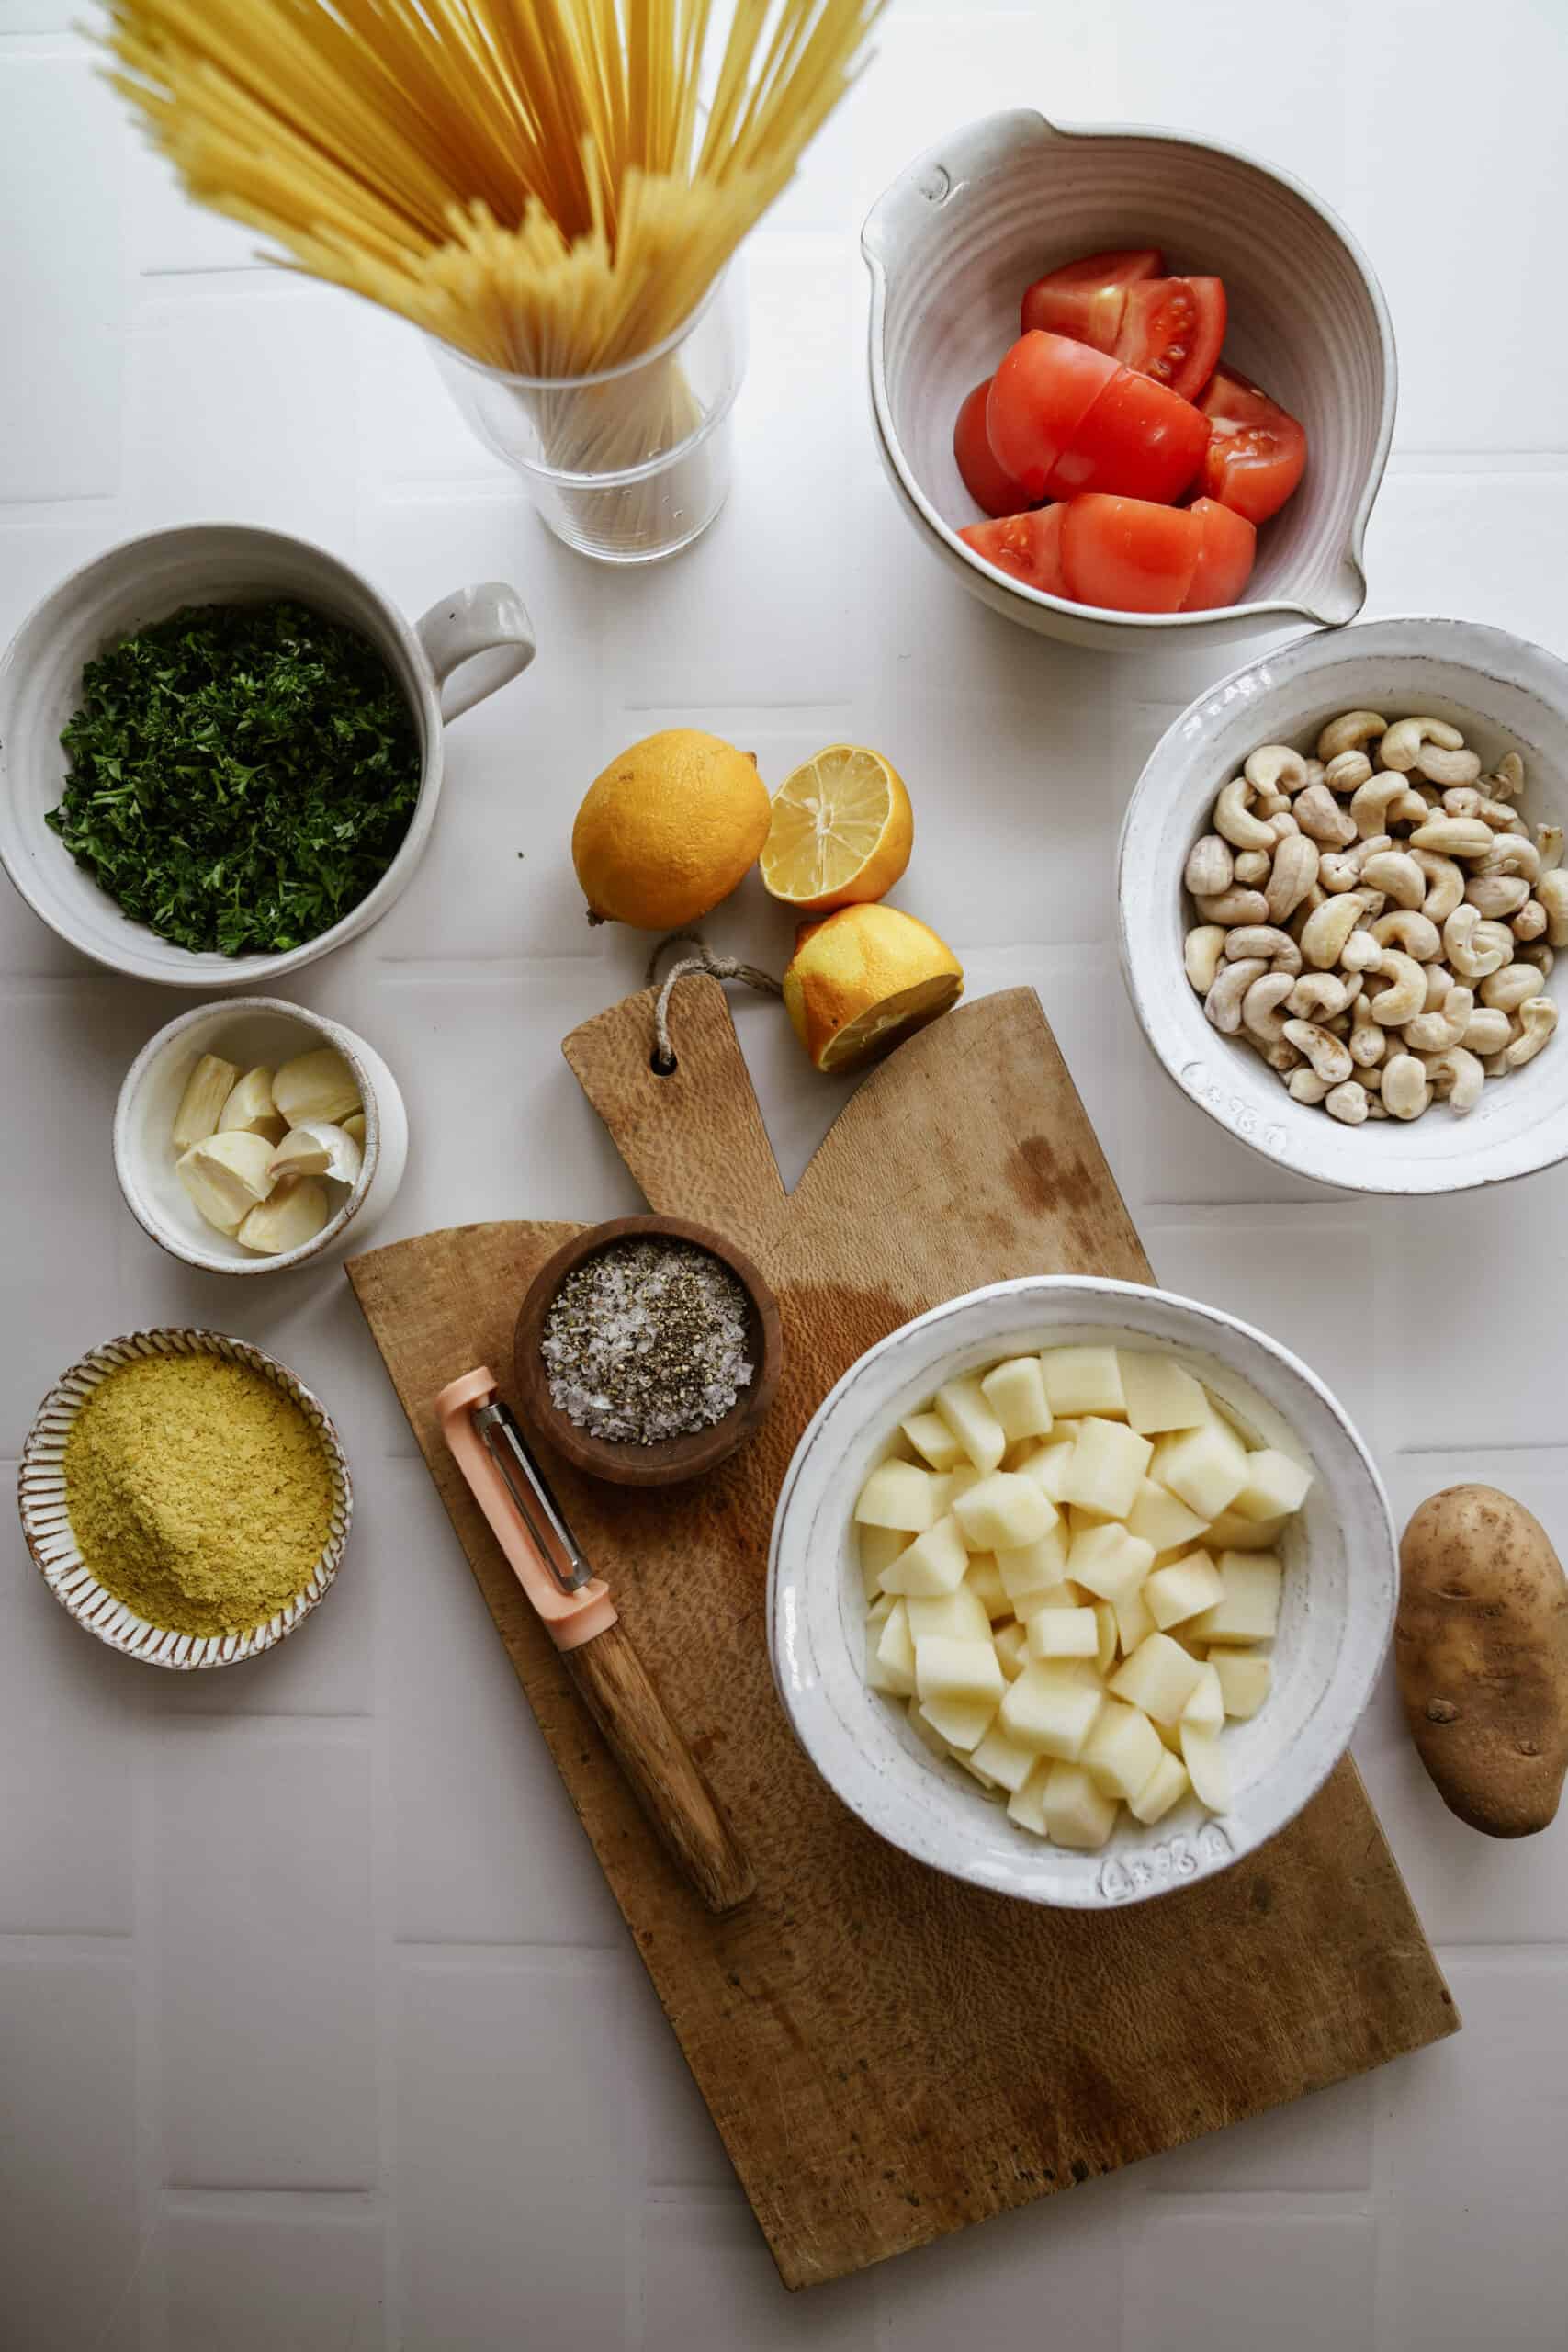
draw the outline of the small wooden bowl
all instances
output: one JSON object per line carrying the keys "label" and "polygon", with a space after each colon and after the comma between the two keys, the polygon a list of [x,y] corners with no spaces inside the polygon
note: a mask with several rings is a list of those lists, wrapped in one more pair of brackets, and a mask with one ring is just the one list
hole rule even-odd
{"label": "small wooden bowl", "polygon": [[[669,1486],[703,1476],[721,1464],[752,1434],[771,1407],[783,1368],[783,1340],[777,1300],[758,1269],[747,1256],[711,1229],[679,1218],[649,1215],[612,1219],[584,1231],[557,1250],[537,1272],[525,1298],[516,1327],[513,1385],[525,1423],[576,1469],[613,1484],[650,1487]],[[736,1278],[747,1297],[747,1350],[755,1368],[752,1380],[720,1420],[693,1434],[643,1443],[597,1439],[573,1422],[552,1400],[542,1348],[546,1317],[564,1280],[575,1268],[621,1240],[658,1238],[686,1242],[710,1254]]]}

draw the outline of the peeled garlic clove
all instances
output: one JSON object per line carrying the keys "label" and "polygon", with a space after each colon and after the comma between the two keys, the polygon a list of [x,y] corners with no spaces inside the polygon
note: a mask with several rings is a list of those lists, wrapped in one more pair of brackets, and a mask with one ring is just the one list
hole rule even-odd
{"label": "peeled garlic clove", "polygon": [[184,1153],[176,1164],[177,1173],[198,1213],[218,1230],[232,1235],[255,1204],[265,1200],[273,1185],[269,1167],[273,1148],[265,1137],[239,1130],[212,1134]]}
{"label": "peeled garlic clove", "polygon": [[224,1104],[241,1075],[238,1067],[217,1056],[204,1053],[197,1060],[185,1085],[170,1135],[176,1154],[182,1154],[218,1131]]}
{"label": "peeled garlic clove", "polygon": [[274,1180],[291,1177],[323,1176],[351,1186],[358,1178],[362,1159],[361,1147],[343,1127],[324,1120],[310,1119],[294,1127],[273,1153],[269,1168]]}
{"label": "peeled garlic clove", "polygon": [[219,1132],[240,1131],[256,1134],[276,1146],[287,1132],[285,1121],[276,1110],[272,1091],[273,1070],[262,1065],[248,1071],[232,1089],[224,1104],[218,1125]]}
{"label": "peeled garlic clove", "polygon": [[358,1088],[347,1062],[334,1048],[323,1047],[298,1057],[277,1069],[272,1083],[275,1106],[291,1129],[309,1120],[336,1122],[362,1109]]}
{"label": "peeled garlic clove", "polygon": [[236,1238],[245,1247],[263,1254],[280,1254],[300,1247],[319,1234],[330,1220],[332,1211],[325,1187],[317,1177],[306,1176],[281,1182],[264,1203],[252,1208],[237,1229]]}
{"label": "peeled garlic clove", "polygon": [[366,1118],[363,1110],[351,1114],[341,1122],[343,1130],[363,1148],[366,1138]]}

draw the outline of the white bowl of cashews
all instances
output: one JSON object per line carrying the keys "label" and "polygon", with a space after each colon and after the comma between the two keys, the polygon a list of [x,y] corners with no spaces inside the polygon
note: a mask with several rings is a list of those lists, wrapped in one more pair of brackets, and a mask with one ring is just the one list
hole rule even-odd
{"label": "white bowl of cashews", "polygon": [[1536,1171],[1568,1156],[1568,1035],[1559,1037],[1554,962],[1568,941],[1568,872],[1562,856],[1568,811],[1568,665],[1540,647],[1479,623],[1398,616],[1314,637],[1234,673],[1190,704],[1150,754],[1126,814],[1119,854],[1119,922],[1123,976],[1148,1043],[1181,1091],[1244,1143],[1291,1171],[1341,1189],[1410,1195],[1454,1192]]}

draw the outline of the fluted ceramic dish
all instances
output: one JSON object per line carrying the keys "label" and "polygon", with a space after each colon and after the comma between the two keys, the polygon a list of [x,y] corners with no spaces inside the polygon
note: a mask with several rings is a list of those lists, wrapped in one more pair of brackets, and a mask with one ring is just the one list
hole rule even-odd
{"label": "fluted ceramic dish", "polygon": [[[1365,601],[1362,539],[1393,438],[1396,390],[1395,347],[1385,302],[1367,258],[1331,210],[1292,177],[1213,142],[1149,127],[1057,127],[1032,110],[998,113],[954,133],[910,164],[873,207],[862,236],[872,283],[869,371],[878,447],[901,507],[930,548],[970,592],[1025,628],[1103,650],[1147,645],[1156,637],[1184,645],[1216,644],[1270,628],[1348,622]],[[1221,275],[1230,299],[1225,362],[1261,384],[1306,426],[1308,470],[1294,498],[1258,532],[1258,560],[1245,602],[1217,613],[1132,616],[1077,605],[1012,582],[959,540],[958,526],[983,519],[961,482],[951,447],[957,407],[1019,335],[1021,293],[1042,273],[1089,252],[1159,244],[1174,271]]]}
{"label": "fluted ceramic dish", "polygon": [[[353,1489],[348,1463],[336,1430],[319,1399],[285,1366],[258,1349],[231,1337],[203,1329],[160,1329],[117,1338],[90,1351],[62,1375],[41,1404],[24,1447],[18,1479],[19,1511],[28,1550],[56,1599],[72,1617],[107,1645],[141,1661],[177,1670],[194,1670],[236,1664],[275,1646],[297,1628],[322,1599],[341,1566],[353,1514]],[[69,1522],[63,1471],[64,1448],[75,1416],[96,1387],[121,1365],[150,1356],[210,1353],[257,1371],[299,1407],[322,1445],[333,1489],[328,1540],[301,1589],[280,1611],[244,1634],[202,1637],[152,1624],[106,1589],[85,1565]]]}
{"label": "fluted ceramic dish", "polygon": [[[1094,1278],[1040,1276],[1002,1283],[962,1295],[903,1326],[862,1356],[833,1387],[807,1427],[784,1480],[773,1532],[767,1627],[773,1675],[797,1737],[824,1780],[870,1829],[930,1866],[998,1894],[1060,1908],[1103,1909],[1157,1895],[1224,1869],[1273,1837],[1310,1801],[1345,1751],[1375,1683],[1393,1627],[1398,1567],[1388,1502],[1368,1451],[1342,1408],[1310,1370],[1279,1343],[1223,1311],[1145,1286]],[[901,1707],[864,1683],[865,1604],[852,1515],[864,1476],[889,1451],[899,1423],[943,1382],[1012,1354],[1061,1344],[1107,1341],[1172,1352],[1208,1385],[1256,1442],[1275,1443],[1312,1463],[1315,1480],[1281,1544],[1285,1574],[1271,1693],[1254,1718],[1227,1725],[1224,1743],[1234,1786],[1229,1811],[1209,1817],[1190,1796],[1150,1829],[1122,1811],[1104,1849],[1070,1852],[1023,1831],[954,1764],[936,1758],[917,1739]]]}
{"label": "fluted ceramic dish", "polygon": [[[1568,825],[1568,666],[1554,654],[1499,629],[1462,621],[1402,616],[1303,640],[1236,672],[1190,703],[1151,752],[1125,815],[1119,853],[1118,916],[1122,975],[1148,1044],[1178,1087],[1230,1134],[1283,1170],[1344,1190],[1411,1196],[1456,1192],[1529,1174],[1568,1158],[1568,1033],[1559,1034],[1525,1067],[1486,1083],[1473,1110],[1458,1116],[1438,1102],[1411,1124],[1393,1119],[1348,1128],[1318,1107],[1298,1104],[1250,1046],[1216,1032],[1183,974],[1182,944],[1192,915],[1182,884],[1190,847],[1207,830],[1214,797],[1256,746],[1278,741],[1309,751],[1328,718],[1359,707],[1391,718],[1427,714],[1457,725],[1489,770],[1509,750],[1523,757],[1527,781],[1517,804],[1528,820]],[[1541,993],[1559,994],[1555,978],[1546,978]]]}

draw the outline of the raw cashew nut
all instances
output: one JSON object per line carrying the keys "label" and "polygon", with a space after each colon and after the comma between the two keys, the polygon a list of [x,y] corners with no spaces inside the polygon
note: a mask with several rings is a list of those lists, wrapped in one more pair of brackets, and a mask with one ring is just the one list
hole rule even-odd
{"label": "raw cashew nut", "polygon": [[1542,871],[1540,851],[1527,837],[1510,833],[1499,838],[1492,851],[1476,870],[1478,877],[1502,876],[1520,877],[1533,885]]}
{"label": "raw cashew nut", "polygon": [[1487,920],[1506,920],[1517,913],[1529,898],[1529,884],[1522,878],[1496,874],[1476,874],[1466,886],[1465,898]]}
{"label": "raw cashew nut", "polygon": [[1372,1018],[1370,1001],[1364,994],[1355,1002],[1353,1023],[1348,1044],[1353,1061],[1361,1068],[1371,1069],[1382,1061],[1388,1048],[1389,1035]]}
{"label": "raw cashew nut", "polygon": [[1465,887],[1465,871],[1452,859],[1426,849],[1416,849],[1408,853],[1426,879],[1427,893],[1421,908],[1430,920],[1440,926],[1463,899]]}
{"label": "raw cashew nut", "polygon": [[[1428,716],[1414,716],[1398,721],[1385,730],[1378,751],[1383,768],[1405,773],[1416,767],[1423,746],[1428,742],[1456,752],[1463,748],[1463,736],[1456,728]],[[1479,774],[1479,761],[1474,771]]]}
{"label": "raw cashew nut", "polygon": [[1328,763],[1324,771],[1322,779],[1332,791],[1342,796],[1351,794],[1370,779],[1373,772],[1371,762],[1360,750],[1345,751]]}
{"label": "raw cashew nut", "polygon": [[1359,879],[1360,861],[1354,851],[1330,853],[1320,857],[1319,879],[1325,890],[1334,895],[1355,888]]}
{"label": "raw cashew nut", "polygon": [[1221,1034],[1234,1035],[1241,1029],[1243,1001],[1252,983],[1265,973],[1268,967],[1261,958],[1250,958],[1223,964],[1205,999],[1205,1016]]}
{"label": "raw cashew nut", "polygon": [[[1542,978],[1550,976],[1555,963],[1555,952],[1546,939],[1538,939],[1514,945],[1514,954],[1516,961],[1536,967]],[[1483,933],[1497,928],[1484,924],[1480,927]]]}
{"label": "raw cashew nut", "polygon": [[1275,970],[1294,975],[1302,970],[1302,955],[1298,944],[1283,931],[1266,924],[1241,925],[1230,932],[1226,939],[1224,954],[1227,960],[1235,961],[1254,957],[1270,961]]}
{"label": "raw cashew nut", "polygon": [[1433,961],[1427,966],[1427,993],[1423,1011],[1429,1013],[1438,1010],[1451,992],[1455,984],[1446,967],[1439,962]]}
{"label": "raw cashew nut", "polygon": [[1495,832],[1516,832],[1523,831],[1522,821],[1507,805],[1483,797],[1474,812]]}
{"label": "raw cashew nut", "polygon": [[1352,1080],[1335,1086],[1324,1098],[1324,1107],[1335,1119],[1350,1125],[1359,1125],[1365,1123],[1370,1114],[1371,1099],[1364,1086]]}
{"label": "raw cashew nut", "polygon": [[1541,874],[1555,870],[1562,864],[1564,852],[1564,834],[1562,827],[1553,823],[1541,823],[1536,828],[1536,838],[1540,857],[1540,870]]}
{"label": "raw cashew nut", "polygon": [[1403,851],[1392,848],[1361,856],[1360,878],[1371,887],[1383,891],[1403,909],[1421,910],[1427,892],[1427,880],[1413,856]]}
{"label": "raw cashew nut", "polygon": [[1472,1013],[1461,1043],[1474,1056],[1484,1057],[1502,1051],[1509,1042],[1512,1035],[1512,1023],[1507,1011],[1479,1005]]}
{"label": "raw cashew nut", "polygon": [[1490,854],[1495,840],[1490,829],[1480,819],[1457,819],[1445,816],[1421,823],[1410,837],[1410,848],[1431,850],[1453,858],[1481,858]]}
{"label": "raw cashew nut", "polygon": [[1359,749],[1367,742],[1384,734],[1388,722],[1378,714],[1366,710],[1356,710],[1340,716],[1328,723],[1321,731],[1315,746],[1317,757],[1328,764],[1344,752]]}
{"label": "raw cashew nut", "polygon": [[1269,921],[1280,926],[1295,910],[1317,878],[1321,854],[1315,843],[1298,831],[1280,841],[1275,851],[1271,871],[1265,891]]}
{"label": "raw cashew nut", "polygon": [[1297,796],[1292,811],[1302,832],[1325,845],[1343,847],[1357,840],[1358,825],[1335,798],[1326,783],[1304,787]]}
{"label": "raw cashew nut", "polygon": [[1189,854],[1184,872],[1185,886],[1194,896],[1213,897],[1229,890],[1234,879],[1235,861],[1231,846],[1216,833],[1201,835]]}
{"label": "raw cashew nut", "polygon": [[1388,978],[1391,984],[1374,998],[1371,1008],[1373,1017],[1382,1026],[1400,1028],[1423,1011],[1426,994],[1426,976],[1422,965],[1411,956],[1395,948],[1383,948],[1374,972]]}
{"label": "raw cashew nut", "polygon": [[1199,994],[1206,996],[1213,984],[1222,958],[1226,932],[1219,924],[1198,926],[1189,931],[1184,941],[1183,956],[1184,968],[1190,983]]}
{"label": "raw cashew nut", "polygon": [[1332,1085],[1349,1079],[1353,1066],[1348,1046],[1325,1028],[1309,1020],[1295,1018],[1283,1023],[1283,1038],[1305,1056],[1317,1075]]}
{"label": "raw cashew nut", "polygon": [[1292,1014],[1326,1025],[1349,1010],[1361,995],[1363,984],[1359,975],[1348,981],[1336,973],[1313,972],[1294,983],[1289,1001]]}
{"label": "raw cashew nut", "polygon": [[1512,958],[1515,944],[1510,934],[1499,925],[1486,922],[1477,909],[1466,902],[1456,908],[1444,922],[1441,934],[1443,949],[1450,967],[1465,980],[1483,979],[1499,969]]}
{"label": "raw cashew nut", "polygon": [[1337,964],[1349,935],[1368,910],[1368,901],[1362,893],[1354,890],[1328,899],[1309,916],[1299,935],[1304,961],[1315,969],[1327,971]]}
{"label": "raw cashew nut", "polygon": [[1446,995],[1440,1010],[1428,1010],[1419,1013],[1405,1025],[1403,1034],[1405,1045],[1412,1053],[1443,1053],[1464,1043],[1474,1009],[1473,994],[1468,988],[1454,987]]}
{"label": "raw cashew nut", "polygon": [[1294,1047],[1282,1041],[1278,1043],[1258,1047],[1269,1068],[1284,1076],[1302,1065],[1302,1057]]}
{"label": "raw cashew nut", "polygon": [[1392,1115],[1410,1122],[1422,1114],[1433,1100],[1433,1091],[1422,1063],[1409,1053],[1397,1053],[1389,1058],[1382,1074],[1382,1099]]}
{"label": "raw cashew nut", "polygon": [[1528,942],[1539,939],[1546,933],[1548,920],[1545,910],[1538,900],[1532,898],[1528,899],[1510,922],[1509,928],[1517,941]]}
{"label": "raw cashew nut", "polygon": [[1216,831],[1236,848],[1271,850],[1275,839],[1267,822],[1252,812],[1252,805],[1258,797],[1258,789],[1244,774],[1224,786],[1214,804],[1213,821]]}
{"label": "raw cashew nut", "polygon": [[1298,984],[1288,971],[1268,971],[1253,982],[1243,1000],[1242,1021],[1247,1032],[1266,1046],[1282,1044],[1285,1016],[1280,1010]]}
{"label": "raw cashew nut", "polygon": [[1481,1061],[1462,1046],[1455,1046],[1429,1059],[1426,1065],[1428,1080],[1439,1099],[1446,1099],[1451,1111],[1458,1115],[1469,1112],[1479,1099],[1486,1079]]}
{"label": "raw cashew nut", "polygon": [[1341,951],[1339,961],[1341,970],[1353,975],[1365,974],[1374,968],[1381,954],[1381,945],[1370,931],[1358,928],[1351,933]]}
{"label": "raw cashew nut", "polygon": [[1424,964],[1437,959],[1441,950],[1442,939],[1438,928],[1424,913],[1407,909],[1402,909],[1383,915],[1371,924],[1371,935],[1381,946],[1396,945]]}
{"label": "raw cashew nut", "polygon": [[1309,783],[1307,763],[1302,754],[1285,744],[1266,744],[1254,750],[1245,762],[1245,778],[1261,794],[1275,794],[1290,797]]}
{"label": "raw cashew nut", "polygon": [[1269,854],[1260,850],[1236,852],[1234,862],[1234,878],[1236,883],[1247,888],[1264,888],[1270,873],[1271,858]]}
{"label": "raw cashew nut", "polygon": [[[1558,1010],[1553,999],[1543,996],[1532,996],[1525,1001],[1518,1009],[1518,1018],[1523,1033],[1506,1047],[1505,1058],[1509,1069],[1517,1069],[1531,1060],[1550,1040],[1558,1024]],[[1292,1023],[1286,1023],[1285,1035],[1292,1039]]]}
{"label": "raw cashew nut", "polygon": [[1517,961],[1511,965],[1494,969],[1481,978],[1478,993],[1483,1006],[1510,1015],[1516,1012],[1525,1001],[1538,992],[1538,968],[1529,962]]}
{"label": "raw cashew nut", "polygon": [[1458,787],[1443,790],[1442,800],[1444,813],[1455,817],[1479,817],[1483,803],[1483,795],[1472,787]]}
{"label": "raw cashew nut", "polygon": [[1547,917],[1546,938],[1552,949],[1568,946],[1568,870],[1558,867],[1541,875],[1535,894]]}
{"label": "raw cashew nut", "polygon": [[1314,1105],[1322,1103],[1329,1091],[1328,1082],[1321,1078],[1309,1067],[1300,1067],[1292,1073],[1287,1083],[1287,1090],[1294,1101],[1304,1104]]}
{"label": "raw cashew nut", "polygon": [[1386,832],[1393,822],[1409,821],[1420,824],[1431,815],[1424,800],[1416,806],[1418,797],[1413,794],[1403,774],[1381,773],[1374,775],[1359,786],[1349,802],[1349,812],[1357,832],[1364,839]]}
{"label": "raw cashew nut", "polygon": [[1261,922],[1267,920],[1268,910],[1267,902],[1262,893],[1256,890],[1234,888],[1218,895],[1194,894],[1194,903],[1204,922],[1218,922],[1228,928],[1239,923]]}
{"label": "raw cashew nut", "polygon": [[1523,762],[1519,754],[1510,752],[1500,760],[1495,772],[1486,780],[1491,787],[1492,797],[1499,801],[1506,801],[1516,797],[1522,788],[1524,778]]}
{"label": "raw cashew nut", "polygon": [[1420,746],[1413,764],[1417,773],[1442,786],[1469,786],[1481,775],[1481,761],[1473,751],[1459,747],[1445,748],[1429,740]]}

